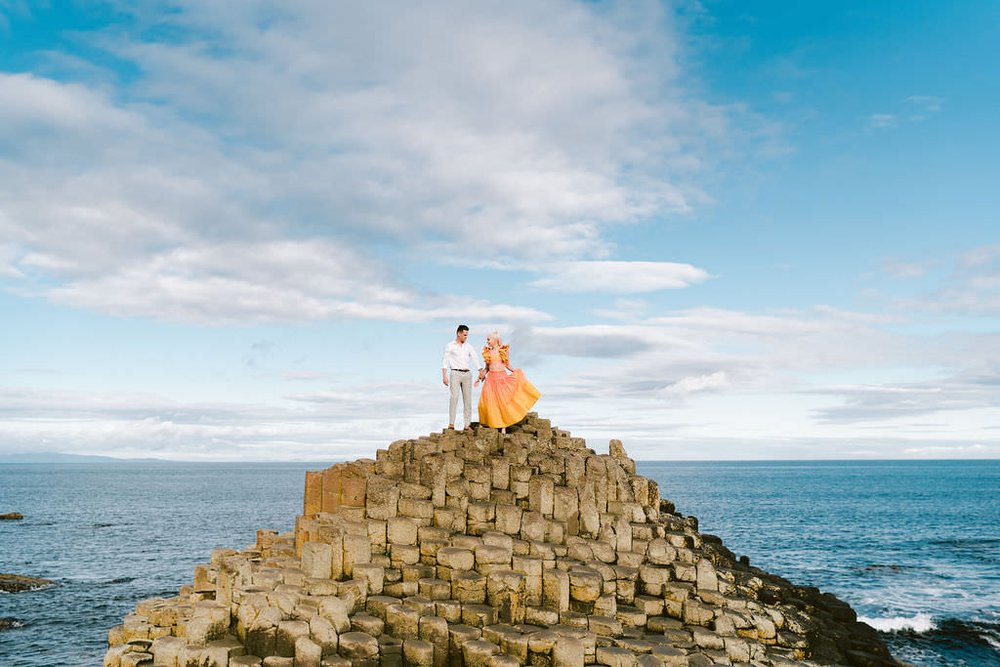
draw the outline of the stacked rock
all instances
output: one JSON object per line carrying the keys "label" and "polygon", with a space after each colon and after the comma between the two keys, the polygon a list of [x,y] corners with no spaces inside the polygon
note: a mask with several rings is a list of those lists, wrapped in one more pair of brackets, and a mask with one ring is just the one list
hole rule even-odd
{"label": "stacked rock", "polygon": [[596,455],[584,442],[533,414],[507,434],[481,427],[469,433],[451,431],[393,443],[373,460],[363,459],[306,474],[303,512],[291,534],[258,531],[255,547],[243,551],[217,550],[177,598],[146,600],[110,634],[105,667],[151,664],[161,666],[364,667],[379,665],[425,667],[502,667],[520,665],[580,667],[591,664],[619,667],[661,666],[845,664],[863,666],[897,665],[873,629],[859,622],[850,606],[815,589],[799,587],[736,558],[716,537],[698,533],[696,518],[678,515],[653,481],[639,475],[618,440],[611,440],[608,455]]}

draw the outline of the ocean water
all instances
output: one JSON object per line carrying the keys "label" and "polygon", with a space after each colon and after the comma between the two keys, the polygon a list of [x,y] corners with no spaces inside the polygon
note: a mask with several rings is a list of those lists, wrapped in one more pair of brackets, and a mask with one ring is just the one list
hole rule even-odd
{"label": "ocean water", "polygon": [[0,667],[100,666],[106,647],[107,632],[143,598],[175,595],[180,586],[191,583],[194,565],[208,561],[213,547],[241,548],[254,543],[257,528],[291,531],[295,516],[301,512],[304,470],[326,467],[320,464],[109,463],[0,464],[0,513],[18,511],[26,517],[20,522],[0,522],[0,572],[37,576],[55,581],[57,586],[35,591],[0,595],[0,617],[14,618],[20,627],[0,632]]}
{"label": "ocean water", "polygon": [[[639,472],[655,479],[680,512],[699,517],[701,531],[719,535],[735,553],[749,555],[752,563],[794,581],[834,592],[883,633],[894,655],[916,666],[1000,666],[1000,461],[936,462],[639,462]],[[301,507],[303,472],[323,464],[200,464],[127,462],[119,463],[0,464],[0,512],[19,511],[27,518],[18,522],[0,522],[0,571],[54,579],[57,585],[36,591],[0,595],[0,618],[15,618],[15,627],[0,631],[0,667],[99,666],[107,633],[142,598],[171,595],[191,580],[194,565],[207,560],[214,546],[239,548],[253,543],[257,528],[289,531]]]}
{"label": "ocean water", "polygon": [[674,501],[679,512],[698,517],[700,531],[720,536],[733,552],[750,556],[751,564],[783,576],[795,583],[813,585],[833,593],[853,606],[863,620],[881,631],[894,656],[918,667],[941,666],[983,667],[1000,664],[1000,461],[896,461],[888,462],[639,462],[639,472],[659,482],[662,496]]}

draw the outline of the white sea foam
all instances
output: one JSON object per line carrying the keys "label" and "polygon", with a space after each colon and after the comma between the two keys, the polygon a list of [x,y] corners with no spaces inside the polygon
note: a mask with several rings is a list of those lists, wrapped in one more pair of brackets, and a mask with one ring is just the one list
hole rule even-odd
{"label": "white sea foam", "polygon": [[937,628],[929,614],[918,613],[914,616],[910,617],[899,616],[895,617],[875,618],[860,616],[858,620],[867,624],[882,632],[896,632],[908,630],[919,633],[923,633]]}

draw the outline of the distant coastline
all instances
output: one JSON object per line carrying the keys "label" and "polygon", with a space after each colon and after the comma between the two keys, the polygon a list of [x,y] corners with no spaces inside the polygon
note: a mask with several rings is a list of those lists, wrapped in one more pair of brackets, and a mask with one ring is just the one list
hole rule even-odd
{"label": "distant coastline", "polygon": [[0,454],[0,463],[105,463],[128,462],[170,462],[165,459],[150,458],[132,459],[94,455],[82,455],[57,452],[33,452],[29,453]]}
{"label": "distant coastline", "polygon": [[314,460],[234,460],[226,461],[180,460],[148,457],[144,458],[129,458],[94,455],[83,455],[55,452],[33,452],[31,453],[0,454],[0,464],[13,464],[22,463],[41,464],[116,463],[195,464],[289,464],[331,464],[341,462],[346,459],[339,458]]}

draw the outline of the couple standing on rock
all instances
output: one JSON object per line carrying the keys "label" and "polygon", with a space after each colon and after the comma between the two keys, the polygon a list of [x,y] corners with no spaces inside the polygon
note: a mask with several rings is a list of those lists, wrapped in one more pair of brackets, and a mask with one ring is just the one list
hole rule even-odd
{"label": "couple standing on rock", "polygon": [[471,430],[471,412],[472,368],[479,374],[474,384],[478,386],[480,381],[484,381],[478,408],[480,424],[505,431],[506,427],[517,423],[523,419],[541,394],[527,379],[521,369],[511,368],[509,364],[509,345],[503,345],[499,333],[495,331],[488,335],[482,353],[485,367],[471,345],[467,343],[469,327],[463,324],[458,326],[455,339],[446,345],[442,365],[442,382],[450,391],[449,416],[449,428],[454,429],[459,390],[462,394],[466,430]]}

